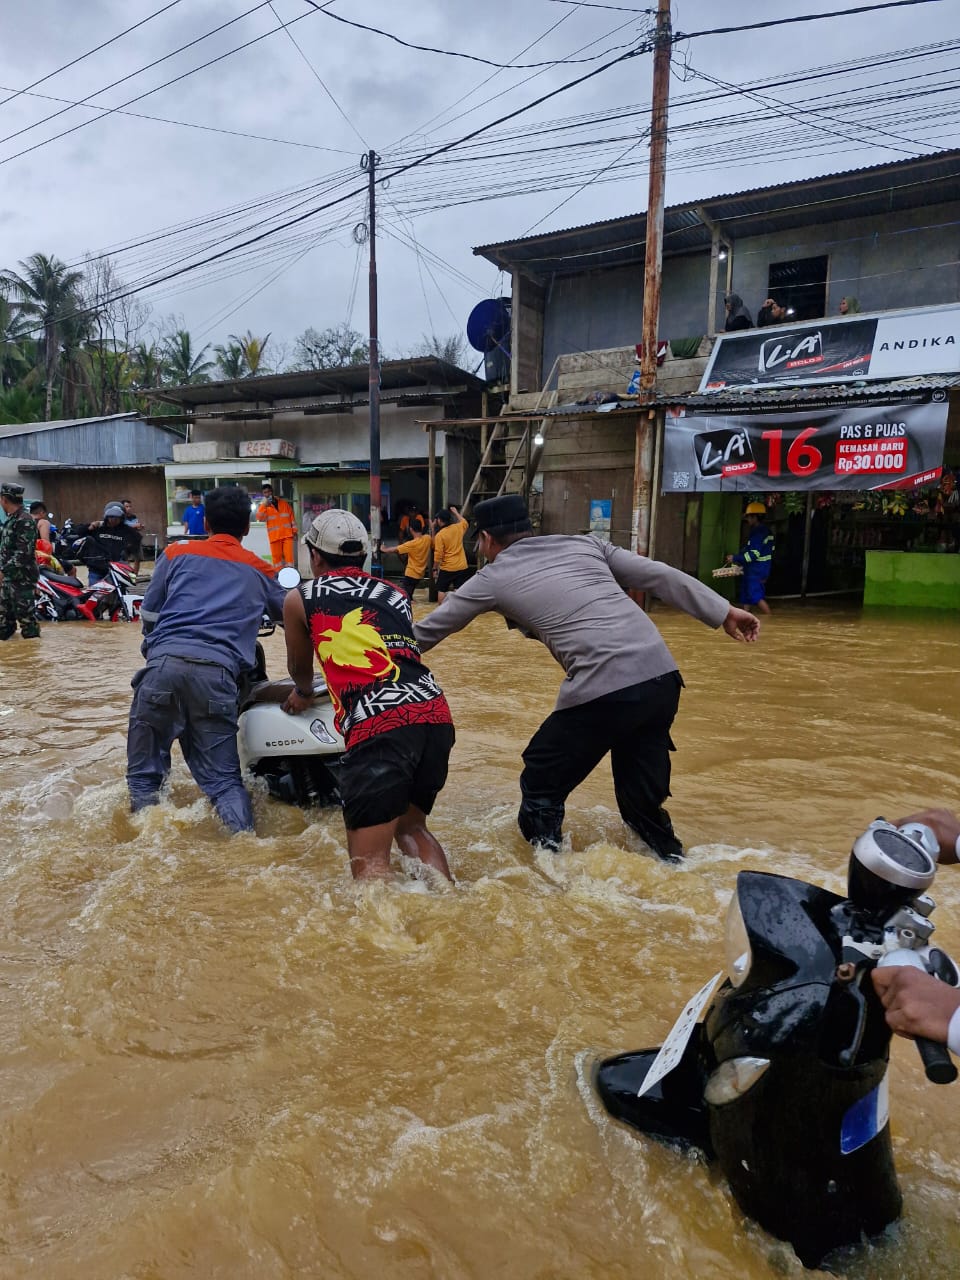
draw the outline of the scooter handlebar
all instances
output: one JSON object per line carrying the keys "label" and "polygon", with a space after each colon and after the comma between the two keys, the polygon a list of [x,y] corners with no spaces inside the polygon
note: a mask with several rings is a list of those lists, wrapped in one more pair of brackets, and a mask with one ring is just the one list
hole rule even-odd
{"label": "scooter handlebar", "polygon": [[924,1038],[917,1038],[916,1043],[919,1054],[924,1065],[926,1077],[930,1082],[940,1084],[950,1084],[958,1077],[958,1070],[946,1046],[937,1042]]}
{"label": "scooter handlebar", "polygon": [[[944,1044],[922,1037],[917,1037],[915,1041],[917,1049],[923,1063],[927,1079],[932,1083],[947,1084],[957,1079],[958,1071],[947,1048]],[[916,968],[925,973],[929,971],[917,952],[906,949],[899,949],[883,956],[879,963],[880,967],[908,966]]]}

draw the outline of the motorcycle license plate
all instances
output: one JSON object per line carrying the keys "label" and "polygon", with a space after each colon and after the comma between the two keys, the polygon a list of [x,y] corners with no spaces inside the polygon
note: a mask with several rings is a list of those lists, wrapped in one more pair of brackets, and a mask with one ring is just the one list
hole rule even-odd
{"label": "motorcycle license plate", "polygon": [[681,1059],[700,1016],[711,996],[715,985],[722,976],[722,971],[716,974],[688,1001],[662,1045],[636,1096],[642,1096],[676,1067]]}

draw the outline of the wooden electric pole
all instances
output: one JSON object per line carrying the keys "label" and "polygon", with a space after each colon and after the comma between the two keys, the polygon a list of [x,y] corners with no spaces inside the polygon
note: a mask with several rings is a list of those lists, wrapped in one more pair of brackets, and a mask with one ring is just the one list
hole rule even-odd
{"label": "wooden electric pole", "polygon": [[380,546],[381,536],[380,386],[380,361],[378,331],[378,307],[376,245],[376,166],[379,158],[372,148],[363,159],[363,166],[368,172],[369,194],[368,238],[369,242],[369,415],[370,437],[370,510],[371,570],[377,577],[382,575]]}
{"label": "wooden electric pole", "polygon": [[663,249],[663,229],[668,117],[669,83],[672,37],[670,0],[658,0],[653,73],[648,200],[647,204],[640,377],[640,417],[637,422],[631,536],[632,549],[642,555],[649,552],[650,510],[655,479],[653,475],[655,426],[651,411],[642,409],[643,404],[655,395]]}

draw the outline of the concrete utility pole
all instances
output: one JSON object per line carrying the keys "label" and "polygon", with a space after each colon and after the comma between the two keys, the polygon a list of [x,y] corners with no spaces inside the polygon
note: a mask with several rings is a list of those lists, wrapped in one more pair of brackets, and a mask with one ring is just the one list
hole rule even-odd
{"label": "concrete utility pole", "polygon": [[369,413],[370,435],[370,502],[371,572],[378,576],[382,574],[380,546],[381,535],[380,387],[380,362],[378,332],[378,306],[376,246],[376,166],[379,158],[372,148],[363,158],[362,165],[368,171],[369,185],[369,206],[368,229],[369,251]]}
{"label": "concrete utility pole", "polygon": [[649,550],[650,510],[655,479],[653,475],[655,422],[652,411],[644,411],[641,405],[655,395],[662,268],[664,202],[666,165],[670,62],[672,46],[672,33],[670,0],[658,0],[654,59],[650,140],[649,190],[647,203],[640,392],[641,416],[637,424],[636,436],[631,543],[632,551],[646,555]]}

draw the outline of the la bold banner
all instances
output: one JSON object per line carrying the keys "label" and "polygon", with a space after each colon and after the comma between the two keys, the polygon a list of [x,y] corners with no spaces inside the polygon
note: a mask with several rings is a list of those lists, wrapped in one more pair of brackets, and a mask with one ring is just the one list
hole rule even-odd
{"label": "la bold banner", "polygon": [[665,426],[662,492],[737,492],[882,489],[907,488],[937,480],[941,474],[948,409],[947,395],[939,390],[926,397],[881,405],[843,404],[787,412],[725,413],[687,413],[681,408],[668,411]]}
{"label": "la bold banner", "polygon": [[960,372],[960,308],[955,305],[885,313],[848,319],[822,320],[719,335],[700,385],[700,394],[744,387],[757,388],[880,379]]}

